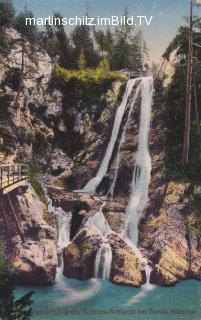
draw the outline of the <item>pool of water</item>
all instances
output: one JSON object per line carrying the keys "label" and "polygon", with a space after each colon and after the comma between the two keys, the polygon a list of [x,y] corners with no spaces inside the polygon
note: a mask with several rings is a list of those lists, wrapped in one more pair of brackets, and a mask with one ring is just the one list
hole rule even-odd
{"label": "pool of water", "polygon": [[41,288],[37,287],[19,287],[16,292],[17,296],[24,294],[31,290],[35,290],[33,297],[33,320],[55,320],[59,319],[64,320],[90,319],[119,320],[134,319],[151,320],[159,319],[157,320],[166,319],[177,320],[181,319],[192,320],[201,320],[201,282],[192,280],[184,281],[172,287],[145,286],[140,289],[130,287],[114,285],[107,281],[103,281],[95,279],[85,281],[81,281],[74,279],[68,279],[60,276],[54,286]]}

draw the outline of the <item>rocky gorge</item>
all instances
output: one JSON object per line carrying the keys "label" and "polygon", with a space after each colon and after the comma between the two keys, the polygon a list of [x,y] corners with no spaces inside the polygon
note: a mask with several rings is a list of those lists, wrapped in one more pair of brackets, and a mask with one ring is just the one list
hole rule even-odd
{"label": "rocky gorge", "polygon": [[[116,284],[139,287],[146,282],[146,264],[150,267],[150,283],[165,286],[169,286],[186,279],[201,279],[201,251],[200,236],[195,233],[189,233],[189,222],[184,210],[189,210],[191,184],[169,179],[166,174],[166,154],[165,143],[168,132],[166,126],[166,108],[162,93],[158,92],[156,83],[151,114],[151,124],[149,134],[149,146],[152,168],[149,189],[149,199],[138,227],[139,231],[138,247],[141,251],[144,261],[122,235],[125,224],[126,209],[131,191],[132,177],[139,143],[141,92],[135,102],[130,115],[128,107],[125,110],[106,174],[94,193],[81,192],[82,188],[95,176],[101,164],[111,136],[116,113],[125,90],[128,75],[126,71],[122,71],[122,79],[115,81],[100,95],[93,91],[97,104],[86,105],[85,101],[79,101],[80,106],[72,105],[64,115],[65,92],[53,87],[55,84],[52,79],[54,64],[46,52],[40,51],[37,59],[42,65],[35,64],[27,55],[25,66],[27,71],[24,84],[24,90],[19,100],[23,110],[18,118],[14,117],[11,101],[17,93],[8,79],[7,73],[11,66],[17,69],[19,62],[17,58],[18,46],[9,56],[1,71],[1,99],[7,111],[0,124],[1,132],[1,153],[2,163],[26,162],[31,167],[28,182],[10,194],[18,216],[23,236],[23,242],[9,217],[9,206],[5,198],[4,205],[10,225],[11,235],[7,234],[2,217],[0,219],[2,232],[0,237],[5,241],[11,263],[17,269],[20,282],[27,285],[53,285],[55,281],[59,252],[58,247],[59,225],[53,209],[62,210],[64,215],[71,212],[72,216],[70,224],[70,242],[63,248],[64,276],[83,280],[93,278],[97,253],[104,245],[109,244],[112,256],[111,267],[108,280]],[[102,222],[107,230],[100,231],[96,224],[88,224],[102,207]],[[118,173],[112,196],[105,197],[111,187],[115,174],[118,151],[119,152]],[[75,144],[82,142],[76,153],[73,153],[71,143],[74,136],[79,138]],[[132,104],[133,95],[140,83],[140,78],[136,83],[127,101],[127,106]],[[118,147],[126,126],[125,136],[120,149]],[[10,30],[9,37],[19,37],[14,31]],[[25,88],[31,91],[25,99]],[[67,126],[66,117],[72,121]],[[193,208],[191,214],[193,220]]]}

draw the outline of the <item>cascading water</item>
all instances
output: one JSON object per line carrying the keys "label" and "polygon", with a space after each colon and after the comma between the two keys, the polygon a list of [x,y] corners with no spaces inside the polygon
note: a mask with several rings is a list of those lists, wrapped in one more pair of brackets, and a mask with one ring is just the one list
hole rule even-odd
{"label": "cascading water", "polygon": [[107,243],[104,242],[99,249],[96,255],[95,263],[94,268],[94,274],[95,278],[100,278],[104,280],[109,280],[111,267],[112,259],[112,251],[109,243],[105,242]]}
{"label": "cascading water", "polygon": [[[114,175],[113,181],[109,190],[107,196],[110,195],[112,199],[113,198],[114,192],[115,187],[118,175],[120,159],[120,154],[121,148],[123,144],[125,141],[125,137],[129,122],[130,121],[134,106],[136,102],[139,95],[140,90],[141,86],[139,85],[136,90],[133,98],[130,104],[129,109],[128,117],[125,125],[123,129],[122,137],[121,137],[118,148],[116,160],[115,166]],[[141,78],[136,78],[136,82],[139,81],[141,81]]]}
{"label": "cascading water", "polygon": [[49,213],[53,213],[57,219],[58,225],[58,238],[57,242],[58,252],[61,259],[60,265],[59,266],[57,270],[57,281],[59,281],[62,277],[63,267],[63,263],[62,252],[65,247],[67,247],[70,242],[70,231],[72,215],[70,211],[66,213],[61,207],[54,207],[52,204],[52,200],[48,198],[47,200],[48,202],[48,211]]}
{"label": "cascading water", "polygon": [[109,243],[106,237],[107,235],[112,233],[112,231],[102,211],[104,206],[105,206],[105,202],[104,202],[99,211],[93,216],[88,219],[87,224],[87,225],[92,227],[95,228],[102,238],[102,241],[101,246],[97,252],[94,267],[94,277],[96,278],[100,278],[104,280],[108,280],[110,276],[111,265],[112,261],[112,251]]}
{"label": "cascading water", "polygon": [[97,230],[99,234],[103,235],[101,236],[106,236],[111,233],[112,233],[112,231],[103,213],[103,207],[105,206],[105,202],[104,202],[101,207],[99,211],[94,215],[88,219],[87,223],[90,227],[91,226]]}
{"label": "cascading water", "polygon": [[112,155],[116,140],[117,140],[124,113],[125,113],[126,107],[134,86],[137,80],[136,79],[132,79],[128,81],[124,96],[121,104],[118,108],[117,110],[114,124],[111,137],[103,160],[95,177],[90,180],[85,186],[82,190],[82,192],[92,193],[96,191],[96,189],[101,182],[104,176],[106,175],[111,157]]}
{"label": "cascading water", "polygon": [[131,193],[129,201],[126,209],[125,230],[125,236],[129,238],[135,246],[137,246],[138,240],[138,225],[148,200],[148,189],[151,176],[151,158],[149,153],[148,144],[148,138],[150,126],[151,113],[151,109],[153,96],[153,77],[149,76],[150,77],[142,77],[142,91],[141,112],[140,121],[139,140],[138,149],[135,161],[135,165],[134,170],[131,188]]}
{"label": "cascading water", "polygon": [[55,210],[55,214],[57,218],[59,231],[58,238],[58,243],[57,241],[58,248],[62,250],[65,247],[69,244],[70,240],[70,232],[71,220],[72,216],[71,213],[66,213],[60,208],[56,209]]}

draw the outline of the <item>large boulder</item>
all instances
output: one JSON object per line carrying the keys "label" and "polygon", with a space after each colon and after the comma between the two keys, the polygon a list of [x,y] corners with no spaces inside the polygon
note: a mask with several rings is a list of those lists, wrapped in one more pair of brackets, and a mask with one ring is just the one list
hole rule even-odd
{"label": "large boulder", "polygon": [[145,282],[145,272],[143,268],[139,258],[136,252],[122,239],[116,234],[112,234],[108,236],[108,239],[112,249],[112,253],[113,257],[112,262],[110,280],[114,283],[120,285],[127,285],[131,286],[140,287],[141,284]]}
{"label": "large boulder", "polygon": [[17,270],[17,273],[21,284],[32,285],[49,285],[55,283],[56,269],[58,264],[56,244],[57,240],[57,232],[54,217],[48,214],[46,205],[40,200],[32,187],[28,184],[12,192],[10,197],[17,215],[21,231],[23,238],[23,242],[19,235],[15,225],[12,220],[12,215],[8,213],[9,225],[11,226],[11,230],[13,249],[11,255],[11,261],[13,265]]}
{"label": "large boulder", "polygon": [[18,214],[20,221],[21,229],[25,239],[39,240],[44,238],[51,239],[56,241],[57,237],[57,232],[55,226],[55,221],[54,217],[47,213],[47,205],[41,201],[33,188],[28,184],[27,185],[18,189],[14,195],[13,198],[15,204],[15,208]]}
{"label": "large boulder", "polygon": [[151,277],[150,279],[151,283],[167,286],[173,285],[180,281],[188,278],[189,264],[188,259],[187,261],[187,256],[181,256],[183,255],[172,248],[168,246],[165,246],[160,254],[158,258],[158,260],[154,267],[154,271],[151,273]]}
{"label": "large boulder", "polygon": [[102,237],[98,234],[96,230],[92,228],[84,228],[78,233],[70,244],[65,248],[63,253],[64,261],[64,275],[68,277],[81,279],[82,280],[89,279],[94,277],[94,264],[97,252],[101,245],[102,241]]}
{"label": "large boulder", "polygon": [[40,286],[53,284],[55,282],[56,270],[58,262],[56,249],[53,241],[48,239],[44,239],[39,242],[33,241],[29,241],[24,244],[19,244],[17,248],[18,253],[14,259],[13,266],[17,269],[17,273],[19,280],[22,284],[29,285],[40,285]]}

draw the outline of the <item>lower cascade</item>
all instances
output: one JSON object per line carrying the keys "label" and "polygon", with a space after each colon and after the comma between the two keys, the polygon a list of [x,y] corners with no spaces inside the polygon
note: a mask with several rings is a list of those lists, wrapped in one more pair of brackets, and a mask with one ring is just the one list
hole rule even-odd
{"label": "lower cascade", "polygon": [[104,280],[109,280],[112,261],[112,251],[110,245],[107,241],[106,235],[113,233],[106,219],[103,214],[102,210],[105,205],[105,201],[99,211],[93,216],[89,218],[87,224],[92,227],[96,229],[101,236],[103,242],[96,255],[94,267],[94,277],[96,278],[100,278]]}
{"label": "lower cascade", "polygon": [[111,267],[112,259],[112,251],[109,243],[103,243],[97,253],[96,256],[94,268],[94,274],[95,278],[100,278],[104,280],[109,280]]}
{"label": "lower cascade", "polygon": [[62,250],[65,247],[69,244],[70,240],[70,235],[71,217],[71,213],[67,213],[65,212],[60,208],[56,209],[55,210],[55,214],[57,218],[59,231],[58,238],[58,243],[57,241],[58,248]]}
{"label": "lower cascade", "polygon": [[58,279],[62,276],[63,270],[63,257],[62,253],[64,248],[67,247],[70,242],[70,232],[72,215],[70,211],[66,213],[61,207],[54,207],[52,204],[52,200],[48,198],[47,197],[48,207],[48,211],[49,213],[53,213],[56,217],[58,225],[58,235],[57,244],[59,256],[59,262],[60,260],[59,266],[57,272],[57,279]]}

